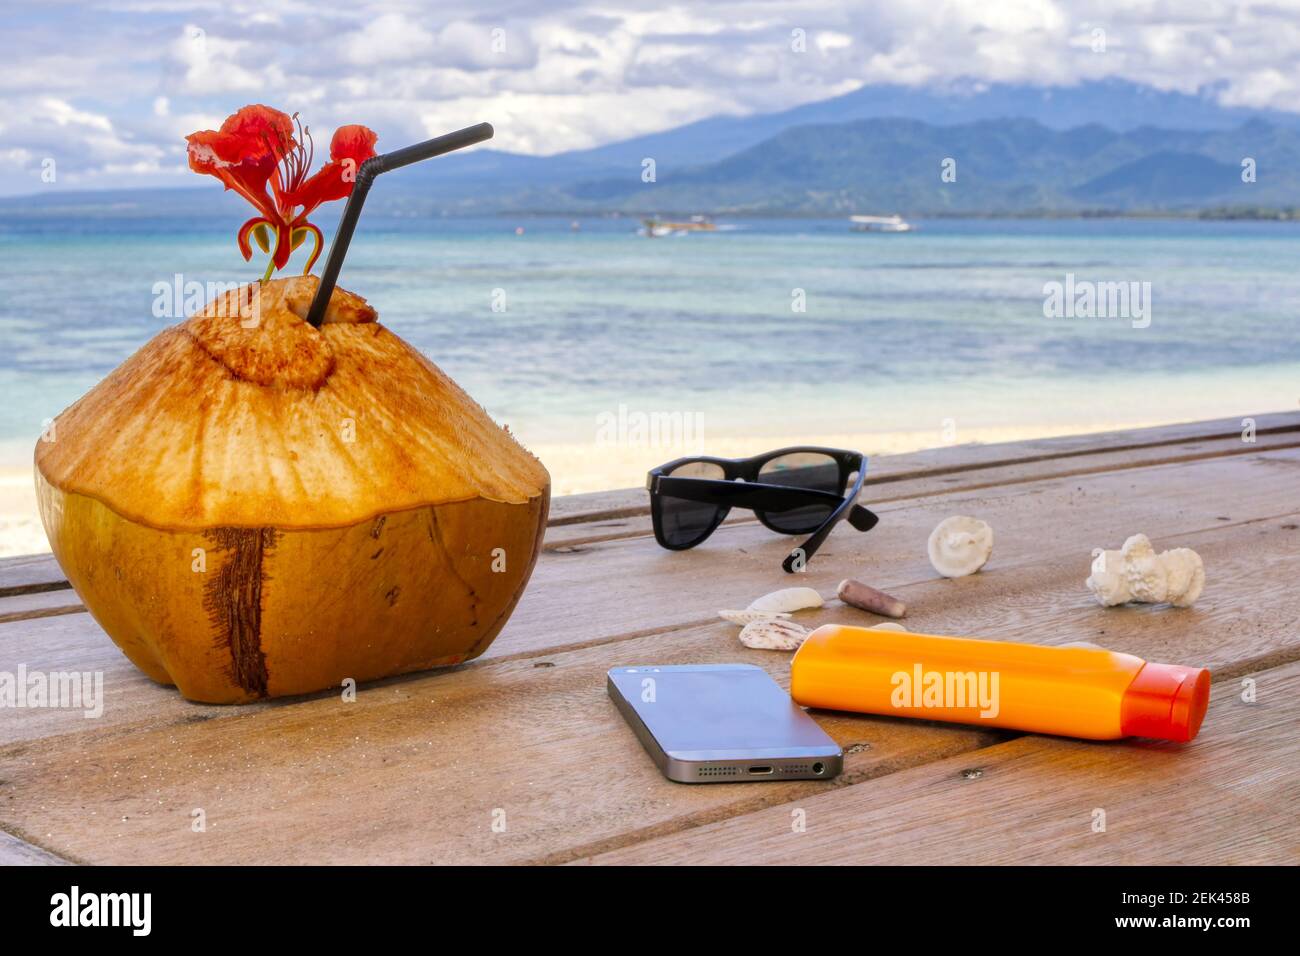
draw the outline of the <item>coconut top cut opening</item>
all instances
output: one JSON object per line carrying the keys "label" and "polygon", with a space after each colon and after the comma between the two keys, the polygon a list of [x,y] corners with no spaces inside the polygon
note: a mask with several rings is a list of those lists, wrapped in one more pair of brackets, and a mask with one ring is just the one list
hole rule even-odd
{"label": "coconut top cut opening", "polygon": [[336,287],[320,329],[304,321],[319,280],[309,275],[260,283],[229,293],[183,323],[164,330],[63,413],[37,445],[35,464],[44,480],[63,491],[91,496],[124,516],[155,527],[198,530],[215,526],[303,528],[346,526],[382,513],[475,498],[521,503],[543,493],[550,483],[545,468],[434,364],[378,322],[376,312],[360,297]]}
{"label": "coconut top cut opening", "polygon": [[[217,299],[181,326],[207,353],[239,379],[266,386],[319,389],[334,369],[334,351],[328,334],[305,321],[318,281],[313,275],[239,287]],[[336,287],[323,323],[375,324],[378,315],[361,297]]]}

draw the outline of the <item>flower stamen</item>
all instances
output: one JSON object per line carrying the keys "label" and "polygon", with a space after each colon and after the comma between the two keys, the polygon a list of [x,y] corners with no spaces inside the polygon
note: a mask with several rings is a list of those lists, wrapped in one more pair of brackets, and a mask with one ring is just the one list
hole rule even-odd
{"label": "flower stamen", "polygon": [[236,240],[245,259],[251,259],[250,230],[264,228],[273,232],[276,239],[266,276],[285,266],[300,241],[292,241],[296,230],[306,229],[301,238],[315,238],[315,249],[307,261],[306,274],[319,256],[321,241],[319,230],[306,219],[322,203],[350,196],[356,178],[346,174],[374,155],[375,133],[364,126],[345,126],[337,129],[331,142],[329,161],[313,175],[309,175],[314,159],[314,140],[297,112],[290,116],[265,106],[246,106],[225,120],[220,130],[196,132],[187,137],[190,169],[219,178],[227,188],[236,191],[256,207],[262,216],[245,224]]}

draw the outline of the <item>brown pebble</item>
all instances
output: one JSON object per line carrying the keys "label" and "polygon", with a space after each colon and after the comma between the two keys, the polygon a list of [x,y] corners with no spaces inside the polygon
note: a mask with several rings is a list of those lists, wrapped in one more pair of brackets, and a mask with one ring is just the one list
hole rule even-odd
{"label": "brown pebble", "polygon": [[851,579],[845,579],[838,585],[837,596],[843,603],[869,612],[896,619],[903,618],[906,613],[906,605],[900,600],[886,593]]}

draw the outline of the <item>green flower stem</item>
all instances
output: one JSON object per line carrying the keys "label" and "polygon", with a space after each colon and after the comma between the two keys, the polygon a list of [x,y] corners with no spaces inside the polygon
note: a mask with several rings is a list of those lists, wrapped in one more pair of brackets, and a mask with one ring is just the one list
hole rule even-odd
{"label": "green flower stem", "polygon": [[274,260],[275,256],[275,251],[278,247],[280,236],[280,227],[276,226],[276,244],[272,246],[268,263],[266,270],[262,278],[264,282],[269,280],[274,272],[275,266]]}

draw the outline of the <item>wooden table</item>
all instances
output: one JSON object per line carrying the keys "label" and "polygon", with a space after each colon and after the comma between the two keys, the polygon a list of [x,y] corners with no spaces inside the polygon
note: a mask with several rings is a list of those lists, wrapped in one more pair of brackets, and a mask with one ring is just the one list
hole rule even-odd
{"label": "wooden table", "polygon": [[[0,562],[0,671],[103,671],[106,704],[100,719],[56,709],[0,709],[0,862],[217,863],[1297,863],[1300,849],[1300,414],[1258,415],[1255,442],[1244,441],[1241,419],[1003,445],[953,447],[875,461],[864,497],[883,519],[870,535],[841,527],[798,580],[778,567],[790,541],[738,516],[693,552],[666,553],[651,538],[644,490],[581,496],[554,501],[544,554],[513,620],[484,656],[470,665],[363,686],[351,704],[334,694],[233,708],[191,704],[137,672],[90,619],[48,555]],[[739,661],[757,663],[788,686],[788,653],[747,650],[715,612],[795,582],[818,588],[830,603],[798,617],[807,624],[876,620],[832,600],[837,581],[851,575],[905,599],[910,630],[1056,643],[1084,640],[1154,660],[1210,666],[1215,676],[1211,707],[1199,739],[1189,745],[1131,741],[1101,744],[887,718],[818,712],[814,716],[846,750],[844,774],[834,781],[684,786],[663,780],[605,694],[605,671],[617,664]],[[1205,558],[1208,585],[1195,609],[1099,607],[1084,586],[1093,547],[1113,547],[1140,530],[1162,548],[1191,546]],[[925,556],[926,535],[939,520],[955,513],[980,516],[996,529],[994,556],[982,574],[959,580],[937,579]]]}

